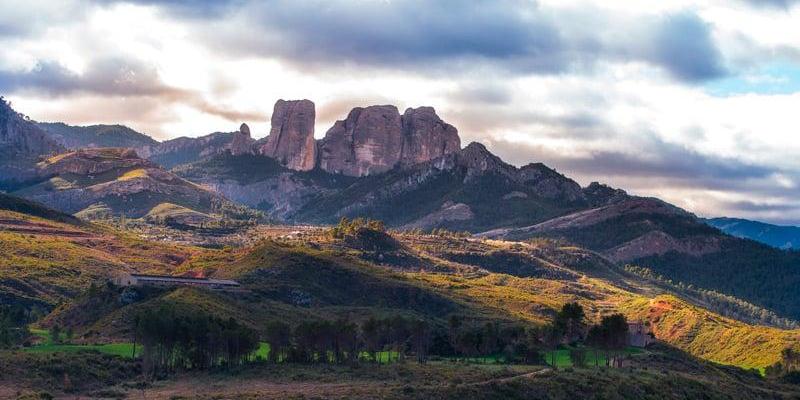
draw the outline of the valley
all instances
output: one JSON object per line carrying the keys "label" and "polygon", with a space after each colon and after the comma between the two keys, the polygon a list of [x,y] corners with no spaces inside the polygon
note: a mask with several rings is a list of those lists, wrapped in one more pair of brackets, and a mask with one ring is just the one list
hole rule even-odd
{"label": "valley", "polygon": [[[275,104],[270,135],[254,140],[246,123],[235,132],[160,142],[122,126],[43,124],[22,117],[3,102],[5,149],[2,166],[20,173],[2,176],[5,193],[0,193],[0,345],[0,396],[24,398],[82,396],[116,398],[173,398],[187,393],[196,398],[462,398],[490,394],[498,398],[570,398],[592,391],[611,398],[795,398],[800,391],[792,382],[795,352],[800,351],[800,255],[726,234],[685,210],[655,198],[639,197],[597,182],[584,186],[541,163],[511,166],[477,142],[461,147],[456,128],[442,121],[431,107],[410,108],[401,115],[395,106],[358,107],[332,126],[323,139],[314,139],[314,102],[280,100]],[[185,284],[150,286],[124,283],[131,275],[234,281],[235,291]],[[629,340],[636,326],[645,347],[634,347]]]}

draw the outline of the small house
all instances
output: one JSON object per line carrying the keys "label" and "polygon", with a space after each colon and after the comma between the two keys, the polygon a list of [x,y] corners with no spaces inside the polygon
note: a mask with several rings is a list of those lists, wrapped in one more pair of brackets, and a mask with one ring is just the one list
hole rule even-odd
{"label": "small house", "polygon": [[647,324],[640,321],[636,322],[628,322],[628,336],[627,341],[628,346],[643,348],[656,341]]}

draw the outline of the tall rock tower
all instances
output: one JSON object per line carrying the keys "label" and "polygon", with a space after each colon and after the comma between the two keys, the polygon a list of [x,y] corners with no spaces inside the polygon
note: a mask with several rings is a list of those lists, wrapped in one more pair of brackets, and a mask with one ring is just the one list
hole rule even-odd
{"label": "tall rock tower", "polygon": [[306,171],[311,170],[315,167],[316,157],[316,143],[314,137],[315,109],[314,103],[309,100],[278,100],[275,105],[271,120],[271,131],[265,142],[258,150],[262,154],[274,158],[288,168],[299,171]]}

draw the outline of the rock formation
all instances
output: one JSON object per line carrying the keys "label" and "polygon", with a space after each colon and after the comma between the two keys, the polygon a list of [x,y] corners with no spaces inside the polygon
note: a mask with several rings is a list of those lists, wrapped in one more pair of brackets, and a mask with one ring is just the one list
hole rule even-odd
{"label": "rock formation", "polygon": [[308,100],[294,100],[290,101],[278,100],[275,105],[271,120],[271,131],[264,144],[260,146],[259,153],[274,158],[287,168],[300,171],[307,171],[315,168],[316,156],[316,142],[314,138],[314,132],[315,112],[314,103]]}
{"label": "rock formation", "polygon": [[235,156],[247,154],[252,154],[253,150],[253,146],[254,142],[250,135],[250,131],[249,127],[246,123],[242,123],[240,127],[239,132],[234,133],[234,135],[230,145],[230,150],[231,154]]}
{"label": "rock formation", "polygon": [[328,131],[325,137],[320,143],[320,169],[333,173],[338,173],[350,176],[359,176],[372,175],[390,170],[396,166],[400,159],[403,147],[402,123],[397,107],[389,105],[353,108],[344,121],[338,121]]}
{"label": "rock formation", "polygon": [[441,120],[432,107],[420,107],[418,108],[407,108],[402,117],[402,123],[404,139],[401,160],[403,166],[415,165],[460,150],[460,140],[457,129]]}
{"label": "rock formation", "polygon": [[399,166],[406,167],[428,161],[460,150],[460,141],[456,128],[442,121],[432,107],[408,108],[401,117],[395,106],[385,105],[353,109],[344,121],[337,121],[320,142],[319,167],[325,171],[352,176],[364,176],[385,172]]}

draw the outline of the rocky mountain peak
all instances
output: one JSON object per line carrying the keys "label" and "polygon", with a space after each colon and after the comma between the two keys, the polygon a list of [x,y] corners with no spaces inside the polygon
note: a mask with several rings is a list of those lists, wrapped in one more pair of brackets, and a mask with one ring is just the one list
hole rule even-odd
{"label": "rocky mountain peak", "polygon": [[401,119],[404,138],[401,162],[403,166],[418,164],[460,150],[460,140],[457,129],[451,125],[444,122],[436,113],[433,107],[408,108],[404,113]]}
{"label": "rocky mountain peak", "polygon": [[306,171],[313,169],[317,160],[316,149],[316,142],[314,138],[315,108],[314,103],[309,100],[294,100],[286,101],[281,99],[276,102],[271,119],[271,131],[265,142],[259,149],[260,153],[278,160],[283,165],[293,170]]}
{"label": "rocky mountain peak", "polygon": [[585,196],[590,203],[597,206],[615,203],[630,198],[624,190],[610,187],[610,186],[596,182],[592,182],[591,184],[582,190]]}
{"label": "rocky mountain peak", "polygon": [[409,108],[401,115],[396,107],[392,105],[361,107],[352,109],[345,120],[337,121],[320,142],[320,167],[325,171],[352,176],[362,176],[385,172],[397,167],[406,167],[426,162],[460,150],[460,140],[456,128],[442,121],[432,107]]}
{"label": "rocky mountain peak", "polygon": [[250,129],[248,125],[246,123],[242,123],[240,126],[239,132],[243,135],[250,137],[251,135]]}
{"label": "rocky mountain peak", "polygon": [[584,195],[580,186],[577,182],[540,163],[531,163],[520,168],[518,176],[522,183],[533,188],[541,197],[553,199],[558,198],[573,202],[583,199]]}
{"label": "rocky mountain peak", "polygon": [[483,172],[493,170],[499,172],[504,172],[515,169],[514,167],[504,162],[498,157],[491,153],[483,144],[476,142],[472,142],[458,153],[459,164],[474,170]]}
{"label": "rocky mountain peak", "polygon": [[338,121],[327,131],[324,139],[320,141],[320,166],[323,170],[333,173],[339,173],[350,176],[359,176],[372,175],[390,170],[399,162],[403,146],[402,123],[398,109],[391,105],[377,105],[363,108],[359,107],[352,109],[344,121]]}
{"label": "rocky mountain peak", "polygon": [[239,131],[234,133],[230,145],[230,151],[232,155],[237,156],[237,155],[252,154],[255,141],[251,138],[249,126],[245,123],[242,123],[239,129]]}

